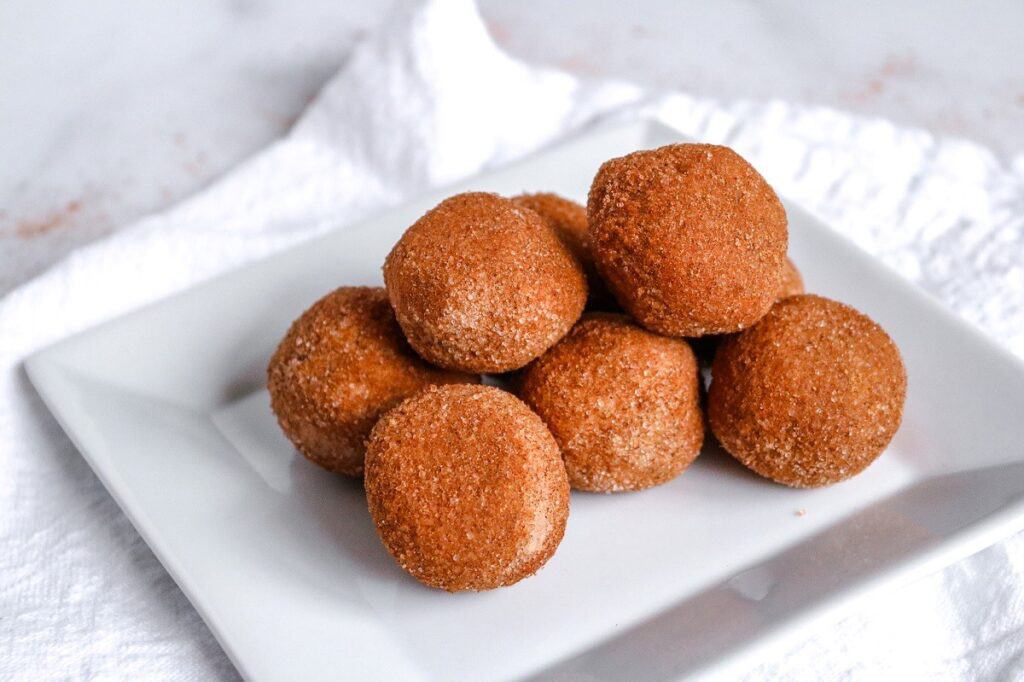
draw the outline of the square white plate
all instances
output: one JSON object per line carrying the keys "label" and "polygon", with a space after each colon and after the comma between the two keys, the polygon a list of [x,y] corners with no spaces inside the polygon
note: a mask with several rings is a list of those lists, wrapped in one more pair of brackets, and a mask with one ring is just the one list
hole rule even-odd
{"label": "square white plate", "polygon": [[407,678],[481,679],[532,676],[569,679],[665,679],[750,665],[757,651],[874,588],[907,580],[981,548],[1024,524],[1024,373],[1020,364],[909,285],[796,207],[790,205],[791,253],[810,290],[851,303],[881,323],[899,343],[909,371],[909,389],[904,424],[888,451],[860,477],[827,489],[796,491],[757,478],[720,452],[706,451],[682,478],[646,492],[610,496],[574,494],[565,542],[541,573],[512,587],[486,593],[451,595],[421,587],[392,562],[375,535],[359,483],[325,473],[298,457],[275,426],[264,387],[265,363],[291,320],[320,295],[341,284],[379,284],[382,259],[405,228],[444,196],[471,188],[511,194],[545,189],[583,200],[598,165],[610,157],[679,140],[674,133],[655,124],[641,123],[593,132],[517,165],[426,197],[358,226],[342,229],[57,344],[27,360],[29,375],[54,414],[246,677],[254,679]]}

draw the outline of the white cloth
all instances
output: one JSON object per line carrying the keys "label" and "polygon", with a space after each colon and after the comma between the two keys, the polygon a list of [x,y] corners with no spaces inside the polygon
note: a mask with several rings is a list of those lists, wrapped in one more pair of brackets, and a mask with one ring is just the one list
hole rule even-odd
{"label": "white cloth", "polygon": [[[419,193],[521,156],[600,119],[655,115],[692,138],[734,145],[779,189],[1017,352],[1024,355],[1024,157],[1005,164],[977,145],[831,111],[776,102],[726,104],[679,94],[652,95],[627,84],[582,82],[564,73],[520,64],[495,48],[470,0],[437,0],[398,8],[380,30],[360,45],[289,135],[189,201],[82,249],[0,300],[0,678],[231,678],[235,673],[204,625],[68,441],[28,383],[20,362],[38,348],[81,329]],[[804,644],[763,663],[750,678],[991,678],[1024,676],[1024,536],[1017,536],[818,631]]]}

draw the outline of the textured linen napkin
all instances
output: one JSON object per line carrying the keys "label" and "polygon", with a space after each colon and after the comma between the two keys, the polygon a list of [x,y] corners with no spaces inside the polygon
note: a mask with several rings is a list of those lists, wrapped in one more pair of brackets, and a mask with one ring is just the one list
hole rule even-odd
{"label": "textured linen napkin", "polygon": [[[764,173],[778,191],[801,204],[1018,354],[1024,354],[1024,157],[1005,165],[983,147],[830,110],[781,103],[723,103],[684,95],[648,93],[623,83],[586,83],[559,71],[522,65],[495,48],[470,0],[439,0],[400,6],[376,33],[362,43],[289,134],[208,189],[173,209],[146,219],[75,253],[0,300],[0,678],[231,678],[235,673],[209,632],[40,402],[20,366],[26,355],[61,337],[420,193],[520,157],[600,120],[653,116],[695,139],[732,145]],[[749,678],[1004,678],[1024,676],[1024,536],[1017,536],[816,632],[803,645],[764,662]]]}

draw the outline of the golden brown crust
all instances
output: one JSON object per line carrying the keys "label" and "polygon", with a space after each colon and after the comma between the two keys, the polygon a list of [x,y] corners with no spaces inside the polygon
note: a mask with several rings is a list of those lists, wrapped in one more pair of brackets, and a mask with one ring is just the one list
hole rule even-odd
{"label": "golden brown crust", "polygon": [[643,489],[669,481],[686,469],[699,453],[703,439],[703,418],[699,403],[699,380],[695,357],[686,341],[660,336],[640,328],[622,314],[586,314],[565,338],[522,372],[519,389],[520,395],[547,423],[562,450],[571,486],[579,490],[606,492]]}
{"label": "golden brown crust", "polygon": [[708,399],[709,424],[724,448],[745,465],[765,477],[794,487],[816,487],[838,482],[859,473],[880,455],[899,428],[906,391],[906,373],[897,347],[881,327],[851,307],[816,295],[797,295],[780,300],[764,318],[748,330],[725,340],[716,353]]}
{"label": "golden brown crust", "polygon": [[677,144],[612,159],[601,166],[591,186],[587,207],[591,248],[600,274],[621,305],[645,327],[663,334],[692,337],[738,331],[756,322],[771,308],[780,286],[788,236],[785,210],[772,189],[751,165],[728,147],[701,144]]}
{"label": "golden brown crust", "polygon": [[475,192],[447,198],[410,227],[389,254],[384,265],[384,280],[398,320],[412,347],[426,359],[444,368],[475,372],[504,372],[522,367],[560,339],[580,316],[588,294],[581,264],[535,213],[497,195]]}
{"label": "golden brown crust", "polygon": [[311,461],[329,470],[353,476],[362,475],[366,438],[380,414],[430,383],[479,382],[479,377],[443,370],[430,366],[416,355],[404,340],[383,288],[342,287],[321,298],[295,321],[279,345],[268,366],[268,385],[272,408],[282,429],[298,450]]}
{"label": "golden brown crust", "polygon": [[514,202],[537,213],[581,263],[585,272],[589,294],[588,309],[608,309],[617,305],[614,299],[603,283],[597,270],[589,246],[587,233],[588,229],[586,208],[580,204],[553,193],[520,194],[512,198]]}
{"label": "golden brown crust", "polygon": [[387,413],[373,429],[367,449],[365,484],[370,511],[382,540],[399,565],[424,584],[449,591],[484,590],[512,584],[538,571],[555,551],[563,536],[568,513],[569,487],[557,445],[542,421],[513,395],[489,386],[451,386],[427,388]]}

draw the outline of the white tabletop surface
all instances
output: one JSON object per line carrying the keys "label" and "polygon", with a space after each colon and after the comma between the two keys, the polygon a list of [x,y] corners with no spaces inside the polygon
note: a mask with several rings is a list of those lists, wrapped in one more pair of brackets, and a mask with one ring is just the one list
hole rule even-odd
{"label": "white tabletop surface", "polygon": [[[0,293],[35,273],[76,246],[185,197],[284,132],[357,41],[386,12],[388,2],[226,0],[161,2],[53,0],[0,5]],[[585,5],[539,0],[512,2],[483,0],[482,9],[497,41],[515,55],[594,77],[612,77],[719,98],[782,99],[826,104],[983,142],[1008,159],[1024,151],[1024,76],[1020,40],[1024,32],[1024,2],[996,0],[981,5],[950,0],[906,2],[776,2],[770,7],[746,1],[598,0]]]}

